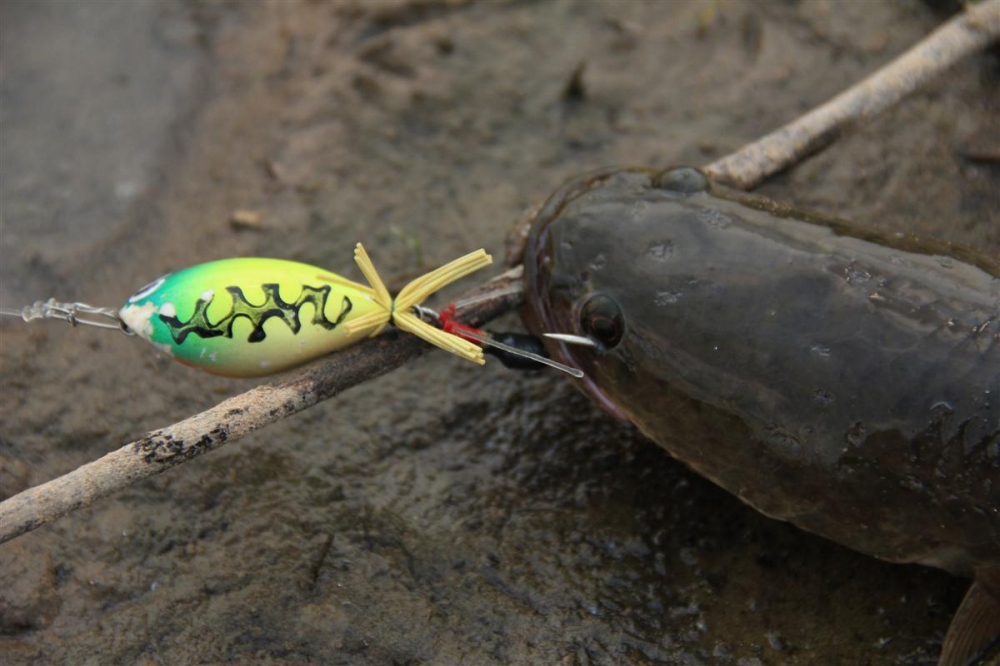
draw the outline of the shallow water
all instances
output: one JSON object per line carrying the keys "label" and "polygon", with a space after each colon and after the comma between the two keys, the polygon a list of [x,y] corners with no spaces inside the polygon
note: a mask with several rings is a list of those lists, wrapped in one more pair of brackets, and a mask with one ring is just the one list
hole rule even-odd
{"label": "shallow water", "polygon": [[[401,280],[482,245],[499,259],[509,223],[571,176],[606,164],[705,164],[824,100],[914,43],[943,18],[923,3],[733,3],[451,2],[182,4],[149,0],[139,3],[4,3],[0,10],[0,305],[8,308],[51,296],[114,305],[161,273],[217,257],[264,255],[308,261],[357,278],[350,250],[361,239],[386,278]],[[492,363],[482,370],[439,353],[0,547],[0,649],[8,663],[426,663],[905,664],[931,661],[965,583],[933,570],[880,563],[763,517],[687,471],[628,427],[607,419],[555,374],[517,374]],[[761,189],[772,196],[897,231],[908,230],[1000,252],[1000,166],[962,158],[961,149],[1000,137],[1000,64],[986,56],[969,60],[918,95]],[[0,322],[0,494],[6,496],[64,473],[154,428],[176,422],[254,384],[205,376],[159,357],[138,341],[99,331]],[[238,228],[230,222],[237,209],[259,214],[259,229]],[[568,81],[583,62],[583,99],[564,96]]]}

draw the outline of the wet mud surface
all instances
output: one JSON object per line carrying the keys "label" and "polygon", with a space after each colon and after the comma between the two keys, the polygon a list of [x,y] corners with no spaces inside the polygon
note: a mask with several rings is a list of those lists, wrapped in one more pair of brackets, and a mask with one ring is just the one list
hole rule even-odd
{"label": "wet mud surface", "polygon": [[[384,276],[397,283],[482,245],[499,259],[509,223],[568,178],[601,165],[703,164],[761,135],[851,84],[928,33],[945,15],[923,3],[741,2],[359,2],[169,3],[152,0],[134,3],[3,3],[0,8],[0,305],[13,308],[48,296],[114,306],[157,275],[202,261],[231,256],[273,256],[318,264],[357,279],[350,253],[363,240]],[[554,373],[517,374],[492,363],[482,369],[435,352],[413,364],[0,547],[0,649],[5,663],[658,664],[931,664],[966,582],[929,569],[881,563],[766,518],[691,473],[629,427],[608,419]],[[994,54],[973,58],[896,108],[760,190],[771,196],[894,231],[908,231],[1000,252],[1000,166],[963,155],[1000,137],[1000,66]],[[199,374],[115,333],[6,320],[0,323],[0,496],[46,481],[254,384]]]}

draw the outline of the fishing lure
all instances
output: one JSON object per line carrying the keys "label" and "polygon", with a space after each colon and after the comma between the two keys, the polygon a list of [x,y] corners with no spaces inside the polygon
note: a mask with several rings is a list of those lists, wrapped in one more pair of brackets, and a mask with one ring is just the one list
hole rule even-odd
{"label": "fishing lure", "polygon": [[181,363],[218,375],[233,377],[256,377],[280,372],[380,333],[389,323],[451,353],[479,364],[485,363],[481,346],[435,327],[421,318],[420,302],[443,287],[492,263],[492,258],[482,249],[457,259],[409,283],[393,300],[361,243],[357,244],[354,259],[371,286],[366,286],[320,268],[292,261],[260,258],[235,258],[208,262],[160,277],[131,296],[121,309],[97,308],[82,303],[62,304],[53,300],[37,303],[18,312],[3,311],[29,320],[52,317],[76,324],[113,328],[138,336]]}
{"label": "fishing lure", "polygon": [[260,376],[282,371],[380,333],[388,322],[462,358],[484,364],[482,350],[476,345],[434,328],[416,315],[412,308],[438,289],[493,262],[483,249],[462,257],[410,283],[393,300],[362,246],[356,245],[355,260],[371,286],[363,285],[310,265],[285,260],[249,258],[226,259],[198,265],[160,278],[130,297],[118,315],[128,329],[181,362],[221,376],[247,377]]}
{"label": "fishing lure", "polygon": [[58,319],[77,325],[116,329],[143,339],[181,363],[216,375],[245,378],[272,375],[379,334],[389,323],[451,353],[482,365],[486,348],[506,366],[521,369],[548,366],[581,378],[583,372],[545,357],[545,349],[527,336],[511,333],[497,334],[458,323],[454,303],[439,314],[419,303],[448,284],[492,263],[492,258],[481,249],[457,259],[407,284],[393,300],[360,242],[355,249],[355,261],[370,284],[366,286],[320,268],[293,261],[264,258],[235,258],[207,262],[158,278],[132,295],[121,309],[101,308],[82,303],[62,303],[52,299],[37,302],[18,311],[0,310],[0,314],[20,317],[27,322],[42,319]]}

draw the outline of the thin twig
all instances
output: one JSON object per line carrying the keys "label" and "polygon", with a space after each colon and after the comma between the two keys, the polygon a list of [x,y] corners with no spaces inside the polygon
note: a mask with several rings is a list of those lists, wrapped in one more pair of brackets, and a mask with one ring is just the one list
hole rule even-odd
{"label": "thin twig", "polygon": [[845,126],[867,120],[894,104],[960,60],[1000,39],[1000,0],[990,0],[970,7],[967,11],[947,22],[911,49],[872,75],[820,106],[783,127],[711,164],[705,169],[712,178],[746,190],[751,189],[769,177],[797,163],[836,140]]}
{"label": "thin twig", "polygon": [[[331,397],[351,387],[391,371],[432,348],[412,336],[390,333],[330,356],[276,382],[257,387],[176,424],[155,431],[65,475],[0,502],[0,544],[75,511],[128,486],[237,439]],[[949,22],[894,62],[840,96],[780,130],[705,167],[709,174],[746,190],[805,157],[836,137],[837,129],[849,122],[867,118],[891,105],[960,58],[990,44],[1000,36],[1000,0],[990,0]],[[478,325],[512,310],[520,300],[520,268],[509,271],[475,292],[483,298],[460,310],[462,320]]]}
{"label": "thin twig", "polygon": [[[154,431],[100,458],[58,478],[24,491],[0,503],[0,543],[48,523],[135,483],[221,446],[332,397],[349,388],[387,373],[434,348],[414,336],[390,332],[329,356],[281,379],[230,398],[207,410],[170,426]],[[459,315],[463,321],[477,325],[509,311],[520,302],[521,267],[508,271],[461,300],[472,303],[461,309]]]}

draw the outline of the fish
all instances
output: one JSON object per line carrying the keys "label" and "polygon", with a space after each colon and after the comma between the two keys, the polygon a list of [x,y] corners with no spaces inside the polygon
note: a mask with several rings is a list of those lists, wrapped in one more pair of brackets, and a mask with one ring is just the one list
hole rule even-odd
{"label": "fish", "polygon": [[[906,237],[886,236],[867,228],[719,186],[694,167],[664,169],[608,168],[572,180],[551,196],[534,217],[524,250],[525,327],[542,338],[553,359],[584,371],[576,385],[602,408],[629,422],[679,460],[761,512],[881,560],[935,567],[974,580],[947,632],[939,665],[967,664],[1000,645],[1000,261],[956,246]],[[585,338],[586,346],[544,336],[551,331]]]}

